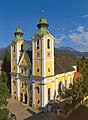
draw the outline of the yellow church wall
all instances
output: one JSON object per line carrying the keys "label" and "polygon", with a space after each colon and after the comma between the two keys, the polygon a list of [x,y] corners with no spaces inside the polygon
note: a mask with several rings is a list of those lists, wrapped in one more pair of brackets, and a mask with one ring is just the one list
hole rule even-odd
{"label": "yellow church wall", "polygon": [[[34,66],[34,72],[35,70],[34,75],[37,76],[41,77],[41,61],[35,61],[34,64],[35,68]],[[39,68],[39,72],[37,72],[37,68]]]}
{"label": "yellow church wall", "polygon": [[13,86],[13,90],[15,91],[16,90],[16,86]]}
{"label": "yellow church wall", "polygon": [[[52,61],[46,61],[46,76],[48,76],[52,75],[53,71],[52,70]],[[48,70],[50,67],[50,73]]]}
{"label": "yellow church wall", "polygon": [[54,78],[54,90],[56,90],[56,78]]}
{"label": "yellow church wall", "polygon": [[74,74],[72,72],[70,75],[70,78],[73,78]]}

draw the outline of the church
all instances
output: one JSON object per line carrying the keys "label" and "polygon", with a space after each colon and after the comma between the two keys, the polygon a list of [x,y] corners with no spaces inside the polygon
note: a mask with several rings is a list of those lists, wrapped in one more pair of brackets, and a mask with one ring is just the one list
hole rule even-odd
{"label": "church", "polygon": [[37,31],[32,38],[32,51],[30,51],[26,48],[28,48],[28,42],[24,39],[22,29],[19,27],[17,27],[15,32],[14,34],[14,38],[10,45],[11,49],[11,94],[15,99],[19,101],[25,105],[31,106],[33,107],[40,108],[44,107],[48,104],[50,100],[55,100],[55,99],[59,94],[59,93],[64,91],[64,87],[65,88],[67,89],[69,86],[69,84],[73,83],[74,75],[74,74],[77,70],[77,68],[75,63],[71,58],[70,61],[63,55],[65,54],[59,54],[55,52],[54,47],[54,38],[52,34],[48,31],[48,27],[49,25],[46,20],[46,19],[43,14],[37,25],[38,29]]}

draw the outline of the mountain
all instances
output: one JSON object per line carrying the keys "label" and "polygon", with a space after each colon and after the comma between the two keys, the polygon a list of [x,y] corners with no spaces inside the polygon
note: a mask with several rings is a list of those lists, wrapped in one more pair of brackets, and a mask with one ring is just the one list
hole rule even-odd
{"label": "mountain", "polygon": [[10,44],[9,46],[0,48],[0,60],[3,60],[6,49],[10,52]]}
{"label": "mountain", "polygon": [[[74,49],[70,47],[58,47],[60,48],[55,48],[55,52],[67,53],[68,54],[75,56],[84,57],[82,56],[87,57],[88,57],[88,52],[79,52]],[[7,48],[10,53],[10,46],[8,46],[6,47],[0,48],[0,60],[2,60],[4,56],[6,49]],[[32,42],[30,41],[28,41],[28,50],[32,50]]]}
{"label": "mountain", "polygon": [[88,57],[88,52],[81,52],[77,51],[74,49],[70,47],[58,47],[60,48],[55,48],[55,51],[58,52],[66,53],[71,55],[75,56],[84,57],[82,56],[87,57]]}
{"label": "mountain", "polygon": [[5,47],[1,48],[0,49],[0,60],[2,60],[4,56],[6,49]]}

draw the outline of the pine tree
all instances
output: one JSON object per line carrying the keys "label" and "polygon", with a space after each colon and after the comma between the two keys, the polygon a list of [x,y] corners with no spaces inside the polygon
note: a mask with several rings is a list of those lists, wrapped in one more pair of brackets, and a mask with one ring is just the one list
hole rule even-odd
{"label": "pine tree", "polygon": [[8,81],[7,83],[9,90],[11,85],[10,73],[11,69],[10,71],[10,65],[11,67],[10,62],[10,53],[6,48],[6,50],[3,61],[2,71],[5,71],[7,75],[8,79]]}

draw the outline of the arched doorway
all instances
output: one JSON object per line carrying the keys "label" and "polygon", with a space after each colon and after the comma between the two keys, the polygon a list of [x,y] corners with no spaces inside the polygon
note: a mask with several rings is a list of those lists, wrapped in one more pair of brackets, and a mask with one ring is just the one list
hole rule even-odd
{"label": "arched doorway", "polygon": [[60,92],[64,92],[64,86],[62,81],[60,81],[58,86],[58,90],[59,94]]}
{"label": "arched doorway", "polygon": [[27,104],[27,93],[25,93],[25,104]]}
{"label": "arched doorway", "polygon": [[20,96],[20,101],[25,104],[27,104],[28,101],[27,92],[25,92],[23,91]]}

